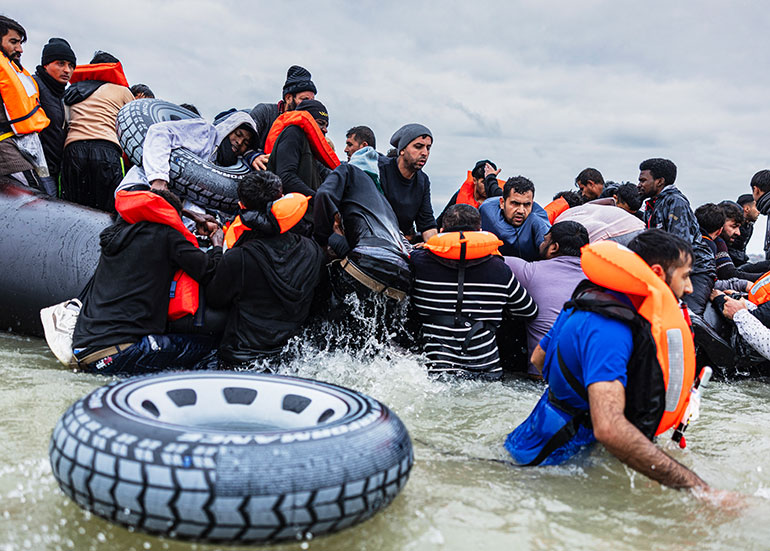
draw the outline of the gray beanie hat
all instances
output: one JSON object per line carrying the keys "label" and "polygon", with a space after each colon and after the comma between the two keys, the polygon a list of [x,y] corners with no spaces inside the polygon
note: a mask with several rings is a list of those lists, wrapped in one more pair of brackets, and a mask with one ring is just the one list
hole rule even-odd
{"label": "gray beanie hat", "polygon": [[416,123],[411,123],[403,126],[393,134],[390,140],[390,144],[400,153],[410,143],[417,138],[427,134],[433,142],[433,137],[431,131],[426,126]]}

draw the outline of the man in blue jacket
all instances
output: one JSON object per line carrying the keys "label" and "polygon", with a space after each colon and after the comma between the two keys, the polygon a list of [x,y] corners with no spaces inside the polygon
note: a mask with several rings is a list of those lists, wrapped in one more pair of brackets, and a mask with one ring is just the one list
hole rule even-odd
{"label": "man in blue jacket", "polygon": [[489,172],[486,179],[488,199],[479,208],[483,230],[492,232],[500,238],[505,244],[499,248],[501,255],[518,257],[528,261],[534,261],[540,258],[539,249],[550,227],[547,214],[541,206],[534,202],[535,185],[528,179],[522,176],[518,176],[508,179],[501,192],[495,178],[496,172]]}

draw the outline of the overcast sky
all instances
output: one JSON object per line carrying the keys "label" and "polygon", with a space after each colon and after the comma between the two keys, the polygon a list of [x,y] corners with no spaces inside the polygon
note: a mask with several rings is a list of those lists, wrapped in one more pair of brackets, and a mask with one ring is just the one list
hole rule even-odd
{"label": "overcast sky", "polygon": [[[536,200],[545,205],[558,190],[573,188],[575,175],[588,165],[599,169],[607,180],[637,180],[639,162],[650,157],[670,157],[680,169],[677,183],[695,206],[748,193],[750,177],[759,169],[769,168],[770,123],[770,12],[766,3],[733,1],[628,2],[615,0],[459,2],[238,2],[135,0],[128,2],[35,0],[0,9],[26,27],[29,37],[22,60],[31,71],[39,62],[42,45],[53,35],[68,39],[82,64],[99,48],[120,57],[130,84],[147,83],[159,98],[196,104],[207,119],[228,107],[249,108],[259,102],[278,101],[288,65],[297,64],[307,67],[331,116],[329,134],[342,157],[346,129],[363,123],[374,129],[382,153],[391,134],[404,123],[421,122],[433,130],[434,146],[425,169],[432,181],[434,207],[439,211],[477,160],[490,157],[503,169],[502,177],[524,174],[536,184]],[[749,251],[760,252],[765,218],[761,218]]]}

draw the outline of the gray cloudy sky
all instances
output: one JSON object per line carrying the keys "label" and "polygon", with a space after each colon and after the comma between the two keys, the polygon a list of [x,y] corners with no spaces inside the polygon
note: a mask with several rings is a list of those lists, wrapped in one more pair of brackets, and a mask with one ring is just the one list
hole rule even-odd
{"label": "gray cloudy sky", "polygon": [[[38,63],[42,46],[52,35],[67,38],[84,64],[96,49],[108,50],[122,60],[129,83],[146,82],[160,98],[196,104],[207,118],[228,107],[248,108],[259,102],[278,101],[288,65],[299,64],[308,68],[332,119],[329,133],[341,155],[346,129],[359,123],[373,127],[382,152],[390,135],[405,122],[420,122],[430,127],[436,140],[426,170],[432,180],[434,207],[440,210],[478,158],[491,158],[503,168],[502,177],[523,174],[536,183],[536,199],[545,204],[555,192],[572,187],[577,172],[590,165],[599,169],[607,179],[637,181],[639,161],[654,156],[670,157],[679,167],[678,183],[695,206],[749,192],[748,181],[757,170],[769,167],[770,12],[765,2],[725,1],[633,2],[616,0],[459,2],[216,2],[204,0],[123,2],[38,0],[0,9],[26,26],[29,37],[22,60],[30,70]],[[756,231],[750,250],[760,251],[762,231]]]}

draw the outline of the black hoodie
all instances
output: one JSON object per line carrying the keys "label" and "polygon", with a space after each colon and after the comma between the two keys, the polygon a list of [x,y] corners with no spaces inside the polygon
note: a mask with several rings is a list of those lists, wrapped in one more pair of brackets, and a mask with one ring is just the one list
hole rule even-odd
{"label": "black hoodie", "polygon": [[298,332],[309,314],[315,290],[319,283],[324,259],[323,250],[312,240],[290,232],[278,234],[277,229],[264,224],[259,226],[247,217],[243,217],[245,223],[253,228],[242,235],[232,249],[226,252],[206,290],[208,304],[215,308],[229,308],[227,323],[219,350],[220,357],[228,363],[243,363],[255,359],[258,355],[276,351]]}
{"label": "black hoodie", "polygon": [[84,300],[73,337],[73,348],[99,349],[122,343],[135,342],[147,335],[165,333],[170,286],[175,271],[182,269],[199,283],[204,284],[212,277],[222,252],[218,247],[205,253],[189,242],[180,232],[166,225],[148,222],[129,224],[120,218],[100,234],[101,255],[98,266]]}

